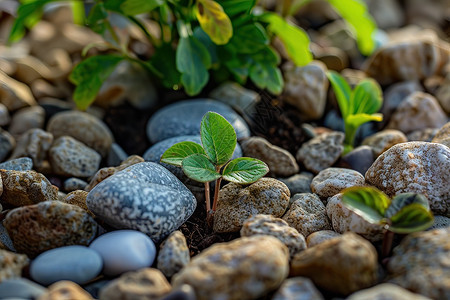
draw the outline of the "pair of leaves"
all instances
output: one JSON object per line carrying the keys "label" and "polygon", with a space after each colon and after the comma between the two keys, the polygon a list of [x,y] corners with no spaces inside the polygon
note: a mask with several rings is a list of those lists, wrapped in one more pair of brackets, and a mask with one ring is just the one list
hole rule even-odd
{"label": "pair of leaves", "polygon": [[409,233],[426,229],[432,225],[433,221],[433,216],[430,210],[428,201],[423,195],[412,193],[404,193],[396,196],[392,200],[382,192],[375,188],[371,187],[353,187],[344,190],[342,200],[345,206],[359,215],[370,223],[383,225],[387,225],[389,230],[396,233]]}

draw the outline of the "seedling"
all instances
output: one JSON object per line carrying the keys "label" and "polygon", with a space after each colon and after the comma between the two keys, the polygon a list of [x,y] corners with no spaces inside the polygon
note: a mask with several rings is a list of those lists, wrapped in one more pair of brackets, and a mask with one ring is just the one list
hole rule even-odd
{"label": "seedling", "polygon": [[373,187],[352,187],[344,190],[342,201],[346,207],[354,212],[370,223],[382,226],[385,230],[382,248],[382,256],[387,257],[391,250],[394,233],[406,234],[427,229],[433,224],[434,218],[430,210],[428,201],[426,197],[420,194],[412,193],[403,193],[396,196],[391,200],[388,196],[381,191]]}
{"label": "seedling", "polygon": [[[205,184],[206,209],[208,218],[213,215],[216,209],[220,184],[222,179],[239,184],[249,184],[256,181],[268,173],[269,169],[265,163],[255,158],[242,157],[231,160],[237,141],[235,130],[229,122],[219,114],[212,112],[208,112],[203,116],[200,129],[201,141],[202,145],[188,141],[177,143],[165,151],[160,160],[161,162],[181,167],[186,176],[194,180]],[[211,209],[209,182],[215,181],[215,188],[213,204]]]}
{"label": "seedling", "polygon": [[345,126],[344,155],[353,149],[355,137],[358,127],[367,122],[372,121],[382,121],[383,117],[381,113],[375,113],[381,108],[383,101],[381,88],[376,81],[370,78],[361,80],[353,90],[351,88],[344,78],[336,72],[330,70],[327,75],[333,87]]}

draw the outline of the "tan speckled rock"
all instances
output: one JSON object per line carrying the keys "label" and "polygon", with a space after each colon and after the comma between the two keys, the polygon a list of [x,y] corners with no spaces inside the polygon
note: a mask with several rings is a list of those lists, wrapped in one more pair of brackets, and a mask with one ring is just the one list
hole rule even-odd
{"label": "tan speckled rock", "polygon": [[29,87],[21,82],[15,80],[2,72],[0,72],[0,102],[6,106],[10,112],[22,108],[37,105],[36,101]]}
{"label": "tan speckled rock", "polygon": [[346,233],[340,237],[334,238],[323,242],[313,247],[307,249],[296,255],[291,263],[290,276],[304,276],[309,278],[319,287],[338,294],[347,295],[358,290],[371,286],[376,283],[378,266],[377,263],[377,254],[376,250],[372,244],[363,238],[353,233]]}
{"label": "tan speckled rock", "polygon": [[328,168],[321,171],[318,175],[314,177],[311,183],[311,188],[312,192],[318,195],[322,199],[326,199],[333,196],[337,194],[346,188],[356,186],[364,186],[365,182],[363,175],[356,171],[350,169],[340,168]]}
{"label": "tan speckled rock", "polygon": [[361,290],[351,295],[345,300],[381,300],[379,299],[388,300],[431,300],[431,299],[422,295],[413,293],[397,285],[389,283],[383,283],[368,289]]}
{"label": "tan speckled rock", "polygon": [[367,145],[371,147],[375,157],[377,157],[382,153],[391,147],[396,144],[407,142],[408,140],[404,133],[398,130],[391,129],[387,129],[376,133],[364,139],[362,143],[363,145]]}
{"label": "tan speckled rock", "polygon": [[88,300],[93,300],[92,296],[86,291],[77,284],[71,281],[62,280],[64,281],[59,281],[49,286],[47,291],[41,295],[36,300],[61,300],[65,299]]}
{"label": "tan speckled rock", "polygon": [[75,205],[81,208],[91,215],[93,217],[95,217],[94,213],[89,210],[86,203],[86,199],[88,194],[88,192],[83,190],[75,190],[66,195],[62,201],[63,202],[69,204]]}
{"label": "tan speckled rock", "polygon": [[448,73],[444,81],[439,87],[436,92],[435,95],[441,106],[447,114],[450,114],[450,73]]}
{"label": "tan speckled rock", "polygon": [[359,234],[369,240],[373,242],[380,241],[383,237],[383,229],[381,226],[369,223],[361,217],[355,213],[345,207],[342,202],[342,194],[337,194],[329,199],[327,204],[326,209],[327,214],[331,221],[334,231],[340,233],[344,233],[350,231]]}
{"label": "tan speckled rock", "polygon": [[240,143],[244,156],[260,159],[267,164],[269,168],[271,173],[275,176],[287,177],[295,174],[299,172],[299,167],[295,159],[292,154],[285,150],[268,142],[266,139],[259,137],[250,137]]}
{"label": "tan speckled rock", "polygon": [[247,187],[234,183],[230,183],[226,185],[219,191],[219,195],[216,212],[215,212],[213,229],[217,232],[234,232],[240,230],[245,220],[251,216],[257,214],[270,214],[276,217],[280,217],[284,214],[289,203],[290,192],[286,185],[280,181],[272,178],[262,178]]}
{"label": "tan speckled rock", "polygon": [[431,210],[435,213],[447,216],[450,216],[450,186],[449,182],[450,174],[450,148],[437,143],[415,142],[409,142],[395,145],[385,152],[381,154],[365,174],[366,181],[384,192],[391,197],[401,193],[408,192],[422,193],[428,198]]}
{"label": "tan speckled rock", "polygon": [[294,194],[294,200],[289,209],[285,214],[283,218],[289,225],[298,230],[304,237],[308,237],[312,233],[317,231],[331,229],[331,224],[326,214],[325,206],[317,195],[310,193]]}
{"label": "tan speckled rock", "polygon": [[338,236],[342,235],[332,230],[324,230],[320,231],[317,231],[309,235],[306,240],[308,248],[315,246],[323,242],[336,237],[340,237]]}
{"label": "tan speckled rock", "polygon": [[34,128],[27,131],[21,135],[17,142],[17,145],[9,159],[12,159],[22,157],[29,157],[33,160],[33,164],[35,168],[40,168],[47,157],[47,153],[53,141],[53,135],[43,130],[38,128]]}
{"label": "tan speckled rock", "polygon": [[412,132],[408,134],[407,135],[408,141],[414,141],[431,142],[434,137],[439,130],[438,128],[425,128],[427,129],[417,130]]}
{"label": "tan speckled rock", "polygon": [[33,204],[49,200],[57,200],[58,194],[58,188],[52,185],[45,176],[34,171],[22,171],[6,170],[0,169],[0,173],[3,183],[3,193],[0,200],[15,206],[21,206]]}
{"label": "tan speckled rock", "polygon": [[289,256],[287,247],[275,237],[269,236],[241,237],[230,242],[213,245],[194,257],[188,265],[175,275],[172,281],[174,288],[186,283],[194,288],[198,300],[217,300],[221,299],[236,300],[245,299],[249,300],[256,299],[279,287],[288,274],[289,267],[288,262]]}
{"label": "tan speckled rock", "polygon": [[17,278],[21,277],[22,269],[29,264],[29,260],[27,256],[22,254],[18,254],[7,250],[0,250],[0,283],[6,279],[13,278]]}
{"label": "tan speckled rock", "polygon": [[438,131],[435,135],[431,142],[436,143],[440,143],[450,148],[450,122],[448,122],[441,128]]}
{"label": "tan speckled rock", "polygon": [[190,259],[190,254],[189,249],[187,245],[186,239],[182,232],[177,230],[171,233],[161,244],[157,259],[157,267],[165,276],[169,278],[178,272],[189,263]]}
{"label": "tan speckled rock", "polygon": [[77,206],[68,204],[58,201],[45,201],[38,204],[21,207],[11,210],[7,215],[3,223],[11,239],[16,250],[20,253],[24,253],[31,257],[34,257],[47,250],[59,247],[71,245],[88,245],[95,237],[97,230],[97,223],[82,209]]}
{"label": "tan speckled rock", "polygon": [[296,253],[306,249],[306,242],[304,236],[298,232],[295,228],[289,226],[287,222],[279,218],[276,218],[270,215],[257,214],[259,215],[254,215],[245,221],[240,231],[241,236],[268,235],[275,237],[278,239],[288,247],[291,260]]}

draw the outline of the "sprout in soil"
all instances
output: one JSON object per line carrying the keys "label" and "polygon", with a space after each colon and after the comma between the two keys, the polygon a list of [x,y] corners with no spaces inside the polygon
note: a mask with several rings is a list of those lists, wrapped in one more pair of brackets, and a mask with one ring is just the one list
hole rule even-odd
{"label": "sprout in soil", "polygon": [[[206,207],[208,219],[212,217],[216,209],[220,185],[222,179],[239,184],[249,184],[256,181],[268,173],[269,169],[265,163],[257,159],[245,157],[236,158],[230,161],[236,146],[237,140],[235,131],[231,124],[223,117],[219,114],[212,112],[207,112],[202,119],[200,129],[201,141],[202,145],[188,141],[177,143],[165,151],[160,160],[161,162],[181,167],[186,176],[194,180],[205,184],[205,189]],[[209,185],[210,181],[215,181],[215,188],[213,204],[211,209]]]}

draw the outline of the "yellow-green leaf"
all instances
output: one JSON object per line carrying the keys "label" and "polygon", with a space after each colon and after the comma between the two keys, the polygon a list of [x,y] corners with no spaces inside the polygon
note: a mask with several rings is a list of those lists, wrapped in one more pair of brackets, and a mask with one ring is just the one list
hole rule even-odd
{"label": "yellow-green leaf", "polygon": [[228,43],[233,34],[233,30],[231,21],[227,15],[224,11],[221,5],[215,1],[211,0],[197,0],[197,6],[196,15],[201,27],[208,35],[215,44],[219,45],[223,45]]}

